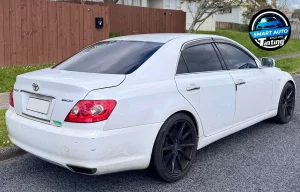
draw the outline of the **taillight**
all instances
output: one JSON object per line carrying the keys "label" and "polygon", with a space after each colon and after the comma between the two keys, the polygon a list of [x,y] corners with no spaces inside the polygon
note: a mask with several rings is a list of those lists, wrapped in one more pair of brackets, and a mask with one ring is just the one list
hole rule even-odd
{"label": "taillight", "polygon": [[9,97],[9,102],[10,106],[14,107],[14,105],[13,92],[14,91],[13,88],[10,92]]}
{"label": "taillight", "polygon": [[115,107],[116,105],[116,101],[114,100],[81,100],[72,108],[65,120],[65,122],[84,123],[88,123],[97,122],[105,120],[107,120],[110,115]]}

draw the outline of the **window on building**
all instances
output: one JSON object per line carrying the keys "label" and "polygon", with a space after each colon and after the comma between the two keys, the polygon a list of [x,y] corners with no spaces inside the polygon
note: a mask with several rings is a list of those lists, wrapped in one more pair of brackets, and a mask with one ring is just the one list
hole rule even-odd
{"label": "window on building", "polygon": [[165,9],[169,9],[180,10],[181,8],[181,0],[164,0],[164,7]]}
{"label": "window on building", "polygon": [[141,6],[142,5],[141,1],[143,0],[124,0],[124,5],[137,6]]}

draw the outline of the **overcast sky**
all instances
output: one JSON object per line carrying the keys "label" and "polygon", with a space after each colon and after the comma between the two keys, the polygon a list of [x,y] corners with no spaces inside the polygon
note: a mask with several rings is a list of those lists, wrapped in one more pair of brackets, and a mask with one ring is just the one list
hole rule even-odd
{"label": "overcast sky", "polygon": [[[289,5],[289,8],[294,9],[300,9],[300,0],[287,0]],[[271,1],[272,0],[268,0],[269,4]],[[276,0],[279,1],[285,1],[283,0]]]}
{"label": "overcast sky", "polygon": [[300,9],[300,0],[288,0],[288,1],[290,8],[295,9]]}
{"label": "overcast sky", "polygon": [[289,4],[291,5],[291,8],[296,9],[300,9],[300,0],[289,0]]}

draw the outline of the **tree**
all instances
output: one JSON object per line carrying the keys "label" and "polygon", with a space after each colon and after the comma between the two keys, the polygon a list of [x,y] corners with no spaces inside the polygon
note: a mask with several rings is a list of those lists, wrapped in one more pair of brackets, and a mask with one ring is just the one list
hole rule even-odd
{"label": "tree", "polygon": [[300,21],[300,9],[296,9],[296,11],[295,9],[292,15],[292,18],[297,19],[299,19]]}
{"label": "tree", "polygon": [[[187,3],[187,8],[193,19],[193,21],[188,31],[189,32],[193,31],[196,25],[198,24],[198,26],[196,30],[198,30],[201,25],[205,22],[205,20],[212,16],[214,14],[220,11],[232,8],[234,6],[240,6],[243,2],[245,0],[182,0],[182,3]],[[192,8],[196,8],[196,12],[193,12]]]}
{"label": "tree", "polygon": [[273,4],[276,5],[276,1],[271,1],[271,3],[272,5],[269,4],[267,0],[252,0],[244,2],[243,6],[245,7],[245,10],[242,15],[243,15],[243,20],[245,24],[248,24],[249,22],[256,13],[263,9],[270,8],[271,8]]}
{"label": "tree", "polygon": [[273,7],[280,10],[288,9],[289,8],[289,4],[287,0],[277,0],[276,3],[277,1],[276,6],[277,7]]}

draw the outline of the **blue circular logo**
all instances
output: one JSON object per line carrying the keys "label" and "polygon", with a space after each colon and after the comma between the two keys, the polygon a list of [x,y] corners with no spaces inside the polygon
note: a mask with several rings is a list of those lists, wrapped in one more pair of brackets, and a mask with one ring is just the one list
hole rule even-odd
{"label": "blue circular logo", "polygon": [[282,48],[288,41],[290,37],[291,31],[291,26],[289,21],[287,17],[281,12],[277,10],[273,9],[266,9],[257,13],[252,19],[249,25],[249,31],[250,37],[254,44],[258,47],[265,50],[276,50]]}

